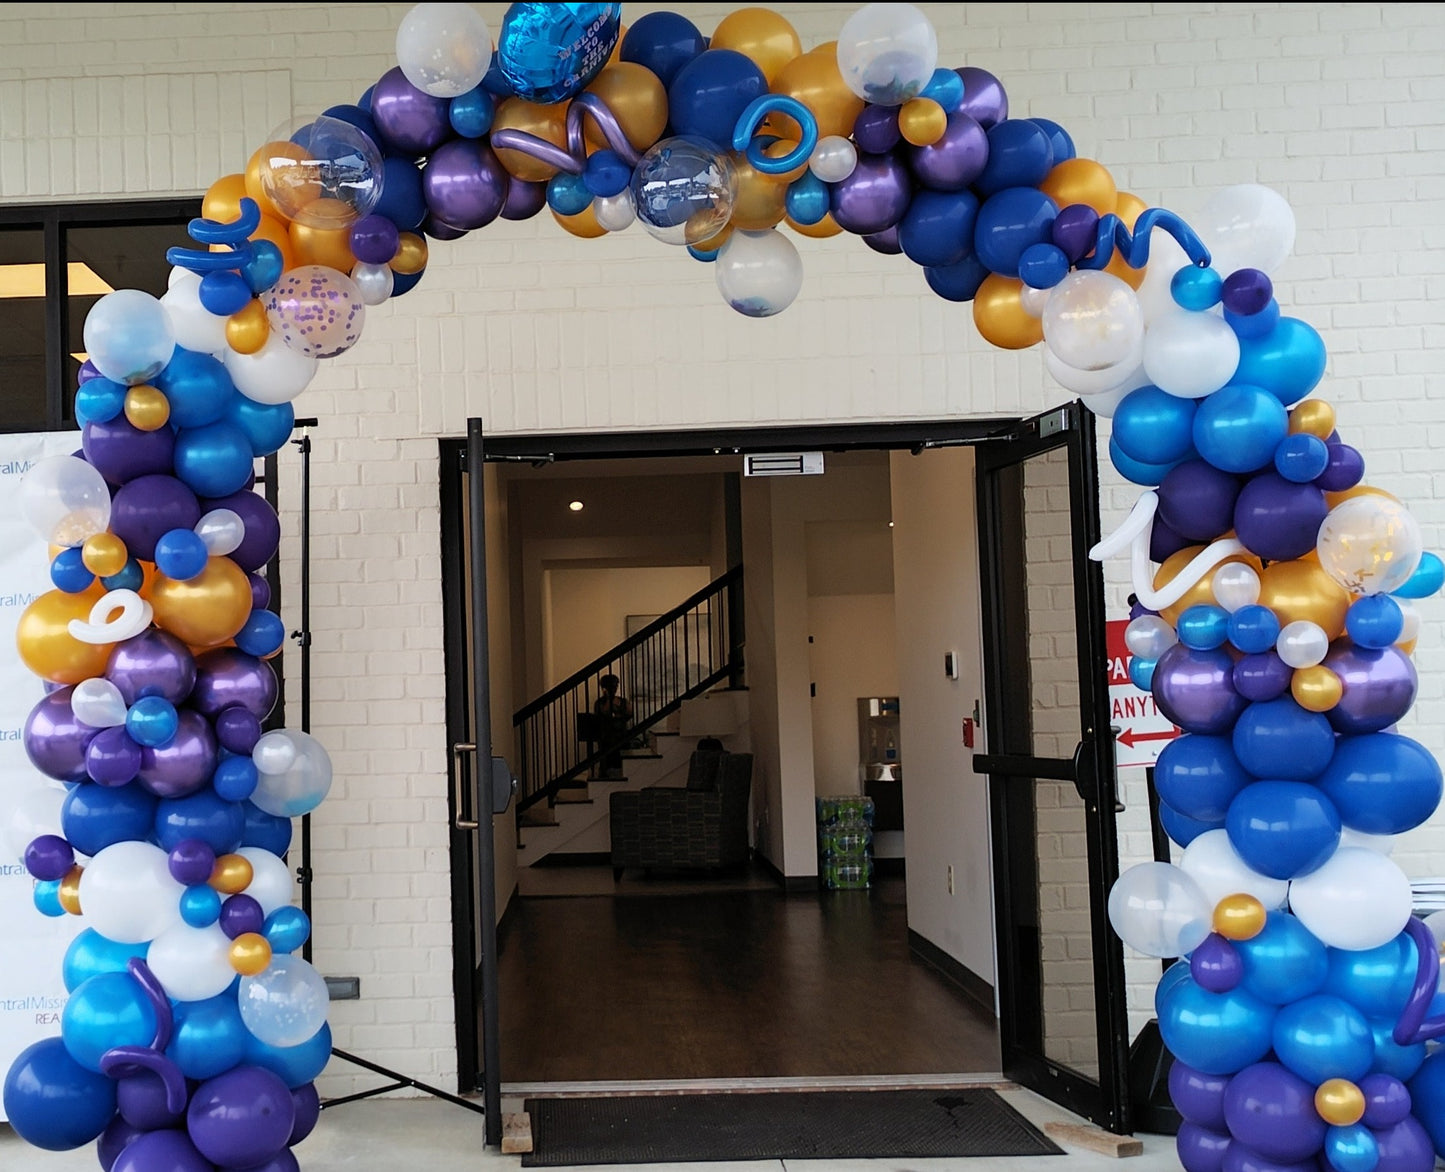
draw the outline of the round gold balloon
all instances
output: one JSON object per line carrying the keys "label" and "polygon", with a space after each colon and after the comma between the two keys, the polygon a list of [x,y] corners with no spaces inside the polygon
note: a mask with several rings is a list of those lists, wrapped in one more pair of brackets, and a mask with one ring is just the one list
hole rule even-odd
{"label": "round gold balloon", "polygon": [[228,557],[211,557],[199,576],[182,582],[159,574],[150,592],[156,624],[191,646],[213,647],[233,638],[246,623],[253,605],[248,576]]}
{"label": "round gold balloon", "polygon": [[[809,109],[817,120],[819,137],[851,135],[854,123],[864,107],[864,101],[849,90],[840,73],[835,53],[824,52],[821,45],[818,50],[796,57],[782,68],[770,87],[773,93],[793,97]],[[773,114],[768,117],[768,127],[782,138],[800,142],[802,133],[795,120],[780,114]]]}
{"label": "round gold balloon", "polygon": [[[1183,611],[1194,605],[1216,605],[1212,587],[1213,570],[1189,587],[1178,601],[1160,610],[1160,616],[1174,625]],[[1155,575],[1153,587],[1157,591],[1173,580],[1204,547],[1196,545],[1177,551],[1164,561]],[[1239,562],[1248,565],[1257,572],[1261,569],[1261,561],[1252,554],[1242,553],[1227,558],[1221,565],[1231,562]]]}
{"label": "round gold balloon", "polygon": [[730,222],[714,235],[691,246],[700,252],[715,252],[721,248],[731,236],[735,229],[735,225]]}
{"label": "round gold balloon", "polygon": [[593,205],[589,204],[583,211],[569,216],[562,215],[553,210],[552,213],[557,223],[572,235],[586,239],[601,237],[607,234],[607,230],[598,223]]}
{"label": "round gold balloon", "polygon": [[1267,912],[1260,900],[1252,895],[1237,893],[1225,897],[1216,904],[1213,916],[1213,930],[1228,939],[1240,941],[1251,939],[1259,934],[1266,926]]}
{"label": "round gold balloon", "polygon": [[1320,626],[1332,641],[1343,631],[1345,614],[1351,600],[1349,593],[1329,576],[1317,562],[1312,560],[1297,560],[1288,562],[1274,562],[1262,570],[1259,603],[1273,610],[1282,628],[1294,621],[1307,620]]}
{"label": "round gold balloon", "polygon": [[898,112],[898,124],[901,135],[906,141],[915,146],[930,146],[939,141],[947,129],[947,114],[939,103],[930,98],[918,97],[903,103]]}
{"label": "round gold balloon", "polygon": [[204,195],[202,203],[202,216],[207,219],[223,223],[233,222],[240,217],[240,199],[247,195],[245,175],[240,173],[225,176],[213,183]]}
{"label": "round gold balloon", "polygon": [[1020,280],[991,273],[981,284],[973,300],[973,318],[980,335],[991,344],[1004,349],[1024,349],[1043,340],[1042,320],[1026,312],[1020,302],[1022,284]]}
{"label": "round gold balloon", "polygon": [[32,673],[54,683],[74,684],[103,674],[112,648],[109,644],[94,645],[77,640],[69,633],[68,624],[73,620],[88,622],[91,609],[105,591],[101,584],[97,583],[78,595],[55,590],[42,594],[22,612],[16,631],[16,643],[20,658]]}
{"label": "round gold balloon", "polygon": [[820,221],[811,225],[800,224],[790,217],[785,217],[785,222],[788,227],[802,236],[823,239],[841,234],[843,230],[836,222],[829,212]]}
{"label": "round gold balloon", "polygon": [[786,182],[756,170],[749,161],[745,152],[734,152],[731,156],[737,176],[737,190],[729,222],[735,228],[745,230],[765,230],[776,226],[784,218],[787,189]]}
{"label": "round gold balloon", "polygon": [[82,909],[80,901],[80,885],[83,869],[79,864],[71,867],[61,880],[58,892],[58,898],[61,905],[67,913],[78,916],[82,914]]}
{"label": "round gold balloon", "polygon": [[292,143],[269,143],[257,149],[249,159],[244,176],[245,194],[257,203],[262,213],[284,223],[289,222],[289,218],[265,193],[261,175],[262,162],[269,158],[290,157],[300,161],[305,159],[307,153],[304,148]]}
{"label": "round gold balloon", "polygon": [[1361,496],[1379,496],[1397,503],[1401,503],[1397,497],[1387,491],[1370,485],[1358,484],[1350,488],[1336,492],[1328,492],[1324,494],[1327,506],[1332,510],[1343,502]]}
{"label": "round gold balloon", "polygon": [[153,386],[137,385],[128,388],[124,403],[124,412],[127,420],[140,431],[156,431],[169,421],[170,404],[163,392]]}
{"label": "round gold balloon", "polygon": [[350,245],[350,226],[318,228],[293,220],[288,229],[292,249],[297,265],[317,264],[327,266],[348,275],[357,262]]}
{"label": "round gold balloon", "polygon": [[405,275],[413,275],[422,271],[426,268],[429,258],[429,249],[425,238],[418,233],[402,232],[399,236],[398,251],[389,264],[393,272]]}
{"label": "round gold balloon", "polygon": [[1328,712],[1338,704],[1343,694],[1343,684],[1337,674],[1321,664],[1295,670],[1291,680],[1291,693],[1298,704],[1308,711],[1318,713]]}
{"label": "round gold balloon", "polygon": [[264,346],[270,334],[270,325],[264,306],[258,299],[254,299],[226,320],[226,340],[230,348],[240,354],[254,354]]}
{"label": "round gold balloon", "polygon": [[[639,152],[645,151],[658,141],[667,125],[668,109],[666,88],[652,71],[634,62],[620,62],[605,67],[586,89],[602,99],[614,115],[630,144]],[[583,120],[585,141],[592,147],[601,148],[607,145],[606,140],[589,115]]]}
{"label": "round gold balloon", "polygon": [[[622,60],[621,55],[623,43],[626,37],[628,29],[627,25],[619,23],[618,30],[618,36],[608,60],[608,65],[612,65],[618,63]],[[495,44],[492,51],[495,52]]]}
{"label": "round gold balloon", "polygon": [[709,43],[711,49],[725,48],[739,52],[754,62],[764,74],[770,86],[784,66],[802,53],[800,38],[791,24],[778,13],[761,7],[739,9],[726,16],[718,25]]}
{"label": "round gold balloon", "polygon": [[1306,399],[1296,404],[1289,413],[1289,434],[1310,434],[1322,439],[1327,439],[1334,432],[1336,424],[1336,412],[1332,405],[1325,401],[1317,399]]}
{"label": "round gold balloon", "polygon": [[111,576],[120,572],[125,566],[129,557],[128,550],[121,538],[110,532],[103,532],[87,538],[81,548],[83,565],[92,573],[99,577]]}
{"label": "round gold balloon", "polygon": [[1343,1078],[1330,1078],[1321,1083],[1316,1090],[1314,1101],[1316,1111],[1327,1124],[1334,1126],[1351,1126],[1362,1119],[1367,1106],[1365,1095],[1355,1083]]}
{"label": "round gold balloon", "polygon": [[1146,210],[1148,205],[1138,196],[1127,192],[1119,192],[1112,211],[1123,222],[1126,227],[1132,231],[1139,216]]}
{"label": "round gold balloon", "polygon": [[1086,205],[1101,215],[1117,213],[1119,195],[1114,179],[1103,165],[1091,159],[1073,158],[1056,164],[1039,185],[1039,190],[1053,199],[1060,209],[1073,205]]}
{"label": "round gold balloon", "polygon": [[217,857],[208,883],[213,888],[225,894],[238,894],[251,884],[254,874],[252,864],[244,856],[236,854],[225,854]]}
{"label": "round gold balloon", "polygon": [[272,949],[266,938],[258,933],[243,933],[233,940],[229,950],[229,959],[232,968],[242,976],[255,976],[265,970],[272,960]]}
{"label": "round gold balloon", "polygon": [[[491,129],[492,134],[501,129],[513,129],[527,133],[565,149],[567,144],[565,122],[567,102],[541,106],[516,97],[504,99],[497,107]],[[555,167],[514,149],[505,148],[494,151],[498,160],[506,171],[514,177],[528,182],[542,182],[558,173]]]}

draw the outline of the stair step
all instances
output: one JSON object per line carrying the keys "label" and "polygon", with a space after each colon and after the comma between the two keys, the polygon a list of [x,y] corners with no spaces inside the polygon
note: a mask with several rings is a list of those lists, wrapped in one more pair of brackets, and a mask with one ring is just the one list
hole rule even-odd
{"label": "stair step", "polygon": [[632,751],[626,751],[622,753],[623,760],[658,760],[662,758],[662,754],[654,752]]}
{"label": "stair step", "polygon": [[529,827],[541,827],[558,825],[557,819],[550,809],[533,807],[519,813],[519,825],[524,828]]}
{"label": "stair step", "polygon": [[555,798],[556,805],[573,805],[592,804],[592,799],[588,792],[588,788],[584,787],[569,787],[559,790]]}

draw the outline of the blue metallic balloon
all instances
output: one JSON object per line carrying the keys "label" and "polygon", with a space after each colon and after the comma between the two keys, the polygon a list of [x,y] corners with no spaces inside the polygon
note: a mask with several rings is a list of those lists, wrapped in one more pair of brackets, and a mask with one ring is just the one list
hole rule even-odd
{"label": "blue metallic balloon", "polygon": [[456,133],[465,138],[476,139],[484,137],[491,128],[495,114],[496,101],[481,85],[470,91],[451,99],[449,105],[449,120]]}
{"label": "blue metallic balloon", "polygon": [[310,934],[310,922],[304,911],[300,908],[288,905],[276,909],[266,917],[262,931],[275,954],[291,953],[302,946]]}
{"label": "blue metallic balloon", "polygon": [[271,241],[258,239],[251,241],[251,258],[242,268],[241,273],[252,293],[258,295],[268,290],[278,281],[284,270],[284,258],[279,246]]}
{"label": "blue metallic balloon", "polygon": [[1149,692],[1152,688],[1152,684],[1158,660],[1147,659],[1136,656],[1129,660],[1128,675],[1131,682],[1142,691]]}
{"label": "blue metallic balloon", "polygon": [[1318,994],[1281,1007],[1275,1019],[1273,1029],[1273,1045],[1279,1061],[1299,1076],[1317,1085],[1331,1078],[1341,1078],[1356,1082],[1369,1072],[1374,1058],[1374,1042],[1370,1027],[1363,1014],[1342,999],[1328,994]]}
{"label": "blue metallic balloon", "polygon": [[559,215],[576,215],[590,207],[594,194],[588,190],[583,176],[560,171],[547,182],[547,201],[550,208]]}
{"label": "blue metallic balloon", "polygon": [[219,921],[222,905],[221,895],[215,889],[203,883],[186,888],[179,900],[179,908],[182,919],[189,926],[195,928],[206,928]]}
{"label": "blue metallic balloon", "polygon": [[1323,440],[1311,434],[1300,433],[1286,436],[1275,449],[1273,460],[1276,471],[1285,479],[1295,483],[1308,483],[1318,478],[1327,468],[1329,461],[1329,449]]}
{"label": "blue metallic balloon", "polygon": [[74,403],[76,420],[82,426],[88,423],[107,423],[117,418],[123,411],[127,387],[107,379],[97,377],[86,382],[77,390]]}
{"label": "blue metallic balloon", "polygon": [[1198,604],[1187,608],[1181,613],[1177,621],[1178,640],[1186,646],[1198,650],[1210,650],[1224,645],[1229,635],[1231,615],[1220,606],[1209,604]]}
{"label": "blue metallic balloon", "polygon": [[509,5],[498,33],[495,64],[514,93],[528,101],[545,105],[565,101],[581,91],[605,66],[619,37],[621,3],[540,3],[520,2]]}
{"label": "blue metallic balloon", "polygon": [[1156,991],[1160,1032],[1167,1048],[1181,1062],[1206,1074],[1232,1074],[1262,1059],[1270,1050],[1276,1010],[1239,988],[1220,994],[1210,993],[1188,977],[1187,973],[1160,996]]}
{"label": "blue metallic balloon", "polygon": [[149,1046],[156,1036],[157,1020],[155,1010],[140,983],[128,973],[101,973],[88,979],[72,992],[62,1012],[61,1033],[68,1054],[86,1069],[99,1072],[101,1058],[107,1050],[119,1046]]}
{"label": "blue metallic balloon", "polygon": [[1269,392],[1287,406],[1306,396],[1317,385],[1324,374],[1327,356],[1324,343],[1318,332],[1301,320],[1284,317],[1266,334],[1256,337],[1240,337],[1240,361],[1233,381],[1261,388]]}
{"label": "blue metallic balloon", "polygon": [[37,911],[50,918],[59,918],[67,914],[65,907],[60,901],[61,880],[43,880],[34,882],[32,901]]}
{"label": "blue metallic balloon", "polygon": [[1445,564],[1439,556],[1432,552],[1427,551],[1422,554],[1420,562],[1412,575],[1403,585],[1393,592],[1395,596],[1410,599],[1428,597],[1438,592],[1445,583]]}
{"label": "blue metallic balloon", "polygon": [[[206,569],[211,553],[202,538],[191,529],[175,529],[164,534],[157,540],[153,559],[158,570],[169,578],[180,581],[188,581],[197,577]],[[147,744],[132,732],[132,738],[143,744]]]}
{"label": "blue metallic balloon", "polygon": [[179,716],[174,705],[161,696],[146,696],[137,700],[128,711],[125,724],[127,734],[139,745],[150,748],[161,748],[169,744],[175,737],[179,727]]}
{"label": "blue metallic balloon", "polygon": [[1259,388],[1235,381],[1202,399],[1192,425],[1193,446],[1208,463],[1224,471],[1237,474],[1252,472],[1271,464],[1276,450],[1288,432],[1288,415],[1279,399]]}
{"label": "blue metallic balloon", "polygon": [[128,962],[132,959],[144,959],[149,947],[149,941],[136,944],[119,943],[104,937],[93,928],[87,928],[77,935],[67,948],[62,965],[62,977],[67,992],[73,992],[88,979],[102,973],[119,973],[127,971]]}
{"label": "blue metallic balloon", "polygon": [[827,185],[809,170],[788,186],[785,201],[786,215],[799,224],[810,225],[820,223],[829,212],[831,196]]}
{"label": "blue metallic balloon", "polygon": [[169,364],[155,377],[154,385],[164,393],[170,405],[169,422],[176,428],[199,428],[222,419],[236,393],[229,375],[222,364],[213,356],[176,347]]}
{"label": "blue metallic balloon", "polygon": [[1220,302],[1224,280],[1214,268],[1200,268],[1192,266],[1179,269],[1171,280],[1171,295],[1176,304],[1185,309],[1196,311],[1208,310]]}
{"label": "blue metallic balloon", "polygon": [[1414,942],[1408,933],[1403,932],[1393,940],[1372,949],[1357,951],[1332,948],[1328,950],[1328,975],[1322,990],[1351,1003],[1368,1018],[1397,1018],[1409,999],[1417,973],[1418,954]]}
{"label": "blue metallic balloon", "polygon": [[292,403],[266,404],[258,403],[244,396],[237,395],[226,412],[225,420],[237,427],[245,434],[254,456],[261,457],[275,453],[288,441],[294,428],[295,413]]}
{"label": "blue metallic balloon", "polygon": [[1325,988],[1330,967],[1329,951],[1297,918],[1283,911],[1270,911],[1264,929],[1253,938],[1235,942],[1244,964],[1243,988],[1265,1004],[1286,1005],[1313,995]]}
{"label": "blue metallic balloon", "polygon": [[102,585],[108,590],[124,589],[139,590],[144,582],[144,572],[136,559],[130,558],[124,568],[115,575],[106,576],[101,579]]}
{"label": "blue metallic balloon", "polygon": [[82,549],[75,547],[69,547],[61,550],[51,563],[50,574],[52,584],[58,589],[68,593],[80,593],[87,589],[95,580],[95,575],[84,566]]}
{"label": "blue metallic balloon", "polygon": [[1374,1041],[1374,1056],[1370,1073],[1382,1073],[1408,1083],[1422,1066],[1427,1054],[1427,1045],[1423,1042],[1402,1046],[1393,1039],[1396,1018],[1376,1018],[1369,1022]]}
{"label": "blue metallic balloon", "polygon": [[1350,1126],[1332,1126],[1327,1129],[1323,1152],[1329,1166],[1337,1172],[1374,1172],[1380,1161],[1380,1152],[1372,1131],[1361,1122]]}
{"label": "blue metallic balloon", "polygon": [[936,69],[920,94],[938,103],[946,113],[952,113],[962,104],[964,93],[964,82],[955,70],[941,67]]}
{"label": "blue metallic balloon", "polygon": [[225,1072],[243,1062],[248,1034],[242,1021],[235,995],[228,992],[206,1000],[175,1003],[174,1009],[174,1033],[165,1052],[189,1080],[205,1080]]}
{"label": "blue metallic balloon", "polygon": [[182,429],[177,433],[175,448],[175,476],[200,497],[223,497],[244,489],[253,475],[254,456],[247,434],[234,424],[222,420],[203,427]]}
{"label": "blue metallic balloon", "polygon": [[1159,463],[1150,463],[1136,460],[1128,455],[1119,444],[1116,437],[1111,435],[1109,442],[1109,455],[1111,463],[1122,476],[1133,483],[1149,487],[1157,487],[1169,473],[1183,461],[1179,460]]}
{"label": "blue metallic balloon", "polygon": [[1408,1088],[1416,1116],[1429,1134],[1438,1155],[1445,1159],[1445,1050],[1440,1050],[1426,1059],[1411,1079]]}
{"label": "blue metallic balloon", "polygon": [[1151,384],[1126,393],[1115,409],[1112,438],[1128,458],[1147,464],[1170,464],[1193,456],[1193,421],[1199,405],[1198,400],[1173,396]]}
{"label": "blue metallic balloon", "polygon": [[332,1048],[332,1037],[329,1024],[325,1024],[313,1037],[295,1046],[280,1048],[262,1042],[246,1031],[244,1060],[247,1064],[262,1067],[277,1075],[293,1090],[316,1079],[329,1060]]}

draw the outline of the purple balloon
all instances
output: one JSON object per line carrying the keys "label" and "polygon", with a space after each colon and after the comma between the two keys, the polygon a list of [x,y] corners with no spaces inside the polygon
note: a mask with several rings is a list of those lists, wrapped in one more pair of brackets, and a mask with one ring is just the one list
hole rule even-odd
{"label": "purple balloon", "polygon": [[1226,1130],[1224,1111],[1224,1094],[1232,1076],[1205,1074],[1177,1060],[1172,1064],[1168,1077],[1168,1085],[1171,1101],[1184,1119],[1202,1128],[1221,1132]]}
{"label": "purple balloon", "polygon": [[111,1172],[118,1158],[123,1150],[146,1132],[127,1123],[123,1117],[116,1115],[97,1141],[96,1155],[103,1172]]}
{"label": "purple balloon", "polygon": [[1072,265],[1096,248],[1099,213],[1085,204],[1072,204],[1061,209],[1051,228],[1051,241],[1063,251]]}
{"label": "purple balloon", "polygon": [[1253,702],[1263,702],[1275,699],[1289,690],[1294,671],[1273,651],[1243,656],[1234,666],[1232,676],[1236,691],[1247,700]]}
{"label": "purple balloon", "polygon": [[1412,1098],[1404,1083],[1394,1076],[1384,1073],[1372,1073],[1361,1079],[1358,1085],[1366,1100],[1365,1112],[1362,1121],[1367,1126],[1378,1131],[1395,1126],[1411,1113]]}
{"label": "purple balloon", "polygon": [[1321,1172],[1321,1163],[1313,1158],[1297,1161],[1280,1162],[1266,1157],[1237,1140],[1233,1140],[1226,1151],[1220,1172]]}
{"label": "purple balloon", "polygon": [[1296,559],[1315,549],[1319,528],[1329,511],[1323,493],[1313,485],[1292,483],[1271,470],[1254,476],[1241,490],[1234,509],[1234,527],[1238,538],[1251,552],[1268,561],[1287,561]]}
{"label": "purple balloon", "polygon": [[504,219],[516,221],[526,220],[539,213],[546,205],[546,184],[539,182],[527,182],[510,176],[505,201],[500,215]]}
{"label": "purple balloon", "polygon": [[1326,1125],[1314,1108],[1315,1086],[1275,1062],[1261,1062],[1240,1071],[1231,1081],[1224,1095],[1225,1118],[1231,1135],[1239,1142],[1266,1159],[1285,1163],[1307,1160],[1320,1150],[1325,1138]]}
{"label": "purple balloon", "polygon": [[452,241],[461,239],[467,235],[467,230],[453,227],[442,222],[434,216],[428,214],[424,220],[421,229],[424,234],[439,241]]}
{"label": "purple balloon", "polygon": [[244,894],[235,894],[228,897],[222,905],[219,923],[226,936],[233,940],[242,934],[262,932],[265,918],[260,903],[252,897]]}
{"label": "purple balloon", "polygon": [[207,882],[215,869],[216,853],[209,844],[199,839],[185,839],[175,845],[168,854],[168,871],[177,882],[189,887]]}
{"label": "purple balloon", "polygon": [[471,230],[483,227],[497,218],[505,204],[509,177],[488,144],[479,140],[458,139],[441,146],[428,161],[423,172],[423,191],[428,208],[433,217],[456,229]]}
{"label": "purple balloon", "polygon": [[1210,542],[1229,531],[1234,525],[1240,482],[1235,476],[1214,467],[1201,459],[1192,459],[1178,465],[1167,473],[1157,488],[1159,517],[1175,532],[1193,542]]}
{"label": "purple balloon", "polygon": [[396,154],[413,157],[429,155],[452,135],[449,117],[450,102],[446,99],[433,97],[410,85],[399,67],[393,67],[377,82],[372,92],[371,114],[384,145]]}
{"label": "purple balloon", "polygon": [[909,145],[905,152],[910,171],[919,184],[932,190],[961,191],[981,175],[988,159],[988,143],[986,131],[976,120],[961,110],[948,115],[946,131],[935,143],[924,146]]}
{"label": "purple balloon", "polygon": [[1221,1172],[1225,1155],[1231,1143],[1231,1138],[1228,1134],[1208,1129],[1187,1121],[1180,1125],[1176,1138],[1176,1151],[1184,1172]]}
{"label": "purple balloon", "polygon": [[163,475],[145,475],[130,480],[119,489],[112,502],[111,532],[121,539],[132,557],[147,561],[154,561],[156,543],[165,534],[176,529],[193,529],[202,515],[200,504],[191,489],[174,477]]}
{"label": "purple balloon", "polygon": [[157,1074],[145,1070],[139,1070],[117,1081],[117,1102],[120,1115],[134,1127],[146,1131],[173,1128],[181,1122],[184,1112],[172,1112],[167,1104],[168,1093],[166,1085]]}
{"label": "purple balloon", "polygon": [[1418,688],[1418,674],[1411,659],[1394,646],[1381,649],[1360,648],[1344,639],[1333,644],[1323,663],[1339,677],[1343,685],[1341,700],[1326,715],[1337,732],[1348,735],[1376,732],[1385,729],[1403,717],[1413,704]]}
{"label": "purple balloon", "polygon": [[285,1082],[273,1072],[256,1066],[239,1066],[203,1083],[194,1093],[186,1115],[190,1137],[202,1154],[212,1162],[231,1168],[263,1164],[284,1150],[295,1124],[295,1107]]}
{"label": "purple balloon", "polygon": [[1363,457],[1356,448],[1342,443],[1329,446],[1329,455],[1326,470],[1313,482],[1320,490],[1328,492],[1344,491],[1355,486],[1362,480],[1365,468]]}
{"label": "purple balloon", "polygon": [[1177,642],[1162,655],[1157,663],[1152,684],[1152,691],[1157,705],[1166,717],[1189,733],[1217,735],[1230,731],[1247,702],[1234,688],[1232,675],[1234,664],[1231,656],[1223,649],[1195,650]]}
{"label": "purple balloon", "polygon": [[75,862],[74,850],[66,839],[57,835],[41,835],[29,843],[24,852],[24,863],[29,874],[35,879],[41,881],[57,881],[63,879]]}
{"label": "purple balloon", "polygon": [[174,705],[182,703],[189,695],[195,683],[196,665],[192,654],[183,641],[169,633],[158,629],[152,629],[116,645],[107,664],[105,676],[120,692],[128,707],[141,698],[159,696]]}
{"label": "purple balloon", "polygon": [[128,784],[138,775],[142,762],[141,746],[129,736],[123,725],[103,730],[93,738],[86,751],[86,770],[91,780],[102,786],[116,787]]}
{"label": "purple balloon", "polygon": [[280,525],[276,513],[263,497],[252,491],[241,491],[222,498],[207,498],[203,503],[205,510],[227,509],[236,513],[243,523],[246,532],[241,545],[229,555],[235,563],[248,572],[258,571],[275,555],[280,541]]}
{"label": "purple balloon", "polygon": [[222,710],[237,704],[260,720],[264,720],[275,705],[278,694],[278,682],[270,663],[233,648],[217,648],[202,654],[197,661],[197,680],[190,698],[190,705],[205,717],[215,718]]}
{"label": "purple balloon", "polygon": [[246,1168],[243,1172],[299,1172],[300,1165],[294,1153],[287,1147],[278,1152],[273,1158],[263,1163]]}
{"label": "purple balloon", "polygon": [[123,1149],[113,1164],[111,1172],[215,1172],[213,1164],[204,1156],[184,1133],[178,1130],[158,1130],[141,1135]]}
{"label": "purple balloon", "polygon": [[861,154],[854,170],[847,178],[831,186],[831,209],[837,223],[847,231],[860,235],[878,233],[897,224],[906,212],[912,196],[912,184],[905,166],[895,155],[875,155]]}
{"label": "purple balloon", "polygon": [[86,779],[86,750],[98,731],[77,721],[71,709],[70,699],[74,688],[65,687],[42,698],[34,707],[27,718],[22,735],[24,748],[33,766],[48,777],[65,782],[80,782]]}
{"label": "purple balloon", "polygon": [[293,1146],[301,1142],[309,1136],[319,1120],[320,1110],[319,1094],[313,1082],[309,1082],[291,1091],[296,1113],[295,1124],[288,1144]]}
{"label": "purple balloon", "polygon": [[94,378],[101,377],[99,372],[92,361],[87,358],[81,365],[77,374],[77,387],[82,386],[87,382]]}
{"label": "purple balloon", "polygon": [[863,236],[864,242],[874,251],[884,255],[898,255],[902,252],[897,224],[883,231]]}
{"label": "purple balloon", "polygon": [[142,747],[142,762],[137,781],[143,788],[161,798],[179,798],[195,793],[209,783],[217,761],[217,746],[215,736],[209,723],[203,715],[189,709],[180,709],[178,713],[179,720],[177,733],[171,742],[160,748]]}
{"label": "purple balloon", "polygon": [[853,137],[859,151],[870,154],[885,154],[901,141],[898,108],[869,104],[857,117],[853,130]]}
{"label": "purple balloon", "polygon": [[175,432],[169,427],[161,427],[152,431],[144,431],[132,425],[123,413],[106,423],[90,422],[84,427],[82,435],[82,450],[86,459],[112,484],[120,485],[142,476],[159,474],[168,475],[173,471]]}
{"label": "purple balloon", "polygon": [[262,610],[269,609],[271,598],[271,589],[265,577],[255,572],[248,572],[247,575],[252,597],[252,610]]}
{"label": "purple balloon", "polygon": [[352,225],[350,240],[352,251],[358,261],[375,265],[387,264],[395,257],[399,244],[399,232],[395,224],[384,216],[377,214],[372,214],[362,218]]}
{"label": "purple balloon", "polygon": [[1000,80],[988,71],[975,67],[960,67],[955,70],[964,83],[964,96],[960,109],[976,120],[985,130],[1008,118],[1008,99]]}
{"label": "purple balloon", "polygon": [[1211,993],[1225,993],[1237,987],[1243,978],[1243,959],[1229,939],[1212,932],[1194,951],[1190,959],[1190,970],[1195,982]]}
{"label": "purple balloon", "polygon": [[1413,1115],[1408,1115],[1393,1127],[1375,1134],[1379,1152],[1379,1160],[1374,1172],[1430,1172],[1435,1166],[1435,1154],[1429,1134]]}
{"label": "purple balloon", "polygon": [[214,718],[214,724],[220,746],[229,752],[239,755],[250,755],[263,732],[259,718],[253,713],[237,704],[221,710]]}
{"label": "purple balloon", "polygon": [[1264,310],[1274,295],[1271,279],[1263,272],[1257,269],[1239,269],[1225,278],[1222,288],[1222,299],[1224,308],[1232,313],[1243,316],[1252,316]]}
{"label": "purple balloon", "polygon": [[1174,553],[1195,543],[1179,534],[1156,514],[1150,536],[1150,559],[1157,563],[1161,563]]}

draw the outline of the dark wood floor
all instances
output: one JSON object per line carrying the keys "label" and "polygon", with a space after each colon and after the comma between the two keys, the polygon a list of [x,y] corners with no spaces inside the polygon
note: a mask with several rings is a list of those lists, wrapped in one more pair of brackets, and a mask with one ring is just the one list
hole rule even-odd
{"label": "dark wood floor", "polygon": [[934,969],[908,953],[903,879],[885,878],[870,891],[787,896],[777,890],[739,890],[697,895],[520,899],[510,914],[500,955],[501,1051],[503,1077],[506,1082],[915,1074],[996,1071],[999,1063],[995,1022]]}

